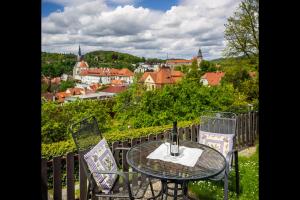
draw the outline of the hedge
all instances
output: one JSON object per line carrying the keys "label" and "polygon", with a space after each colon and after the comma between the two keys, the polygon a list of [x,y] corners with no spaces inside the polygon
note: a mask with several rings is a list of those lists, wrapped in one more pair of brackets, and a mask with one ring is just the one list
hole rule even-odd
{"label": "hedge", "polygon": [[[142,136],[146,136],[152,133],[157,134],[172,128],[172,124],[168,124],[170,125],[158,126],[150,127],[135,129],[127,129],[122,131],[120,130],[103,133],[103,135],[109,143],[111,143],[115,141],[123,141],[129,139],[137,138]],[[76,149],[75,144],[72,139],[67,140],[54,143],[46,144],[47,143],[42,143],[42,157],[47,159],[49,160],[56,156],[60,156],[65,155],[69,152],[76,152]],[[186,127],[197,123],[197,119],[192,121],[182,121],[178,122],[178,127]]]}

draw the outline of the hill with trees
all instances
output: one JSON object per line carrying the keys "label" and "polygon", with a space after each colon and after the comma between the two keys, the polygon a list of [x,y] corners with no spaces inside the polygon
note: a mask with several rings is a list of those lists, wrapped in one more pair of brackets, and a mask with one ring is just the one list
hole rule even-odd
{"label": "hill with trees", "polygon": [[[90,67],[95,67],[100,68],[98,67],[117,68],[117,69],[124,68],[129,68],[132,72],[135,68],[134,64],[141,62],[146,62],[151,64],[154,63],[164,63],[165,60],[154,58],[147,58],[135,56],[130,54],[117,52],[113,51],[106,51],[98,50],[100,51],[95,51],[84,54],[84,60],[87,61]],[[71,75],[74,66],[76,62],[77,56],[74,54],[66,54],[54,53],[42,52],[42,75],[49,77],[54,77],[61,76],[63,73]]]}

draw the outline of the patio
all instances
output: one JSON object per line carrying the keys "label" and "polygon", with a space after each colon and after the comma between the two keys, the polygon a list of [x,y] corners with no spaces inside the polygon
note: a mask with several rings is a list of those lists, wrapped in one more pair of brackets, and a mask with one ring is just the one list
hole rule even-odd
{"label": "patio", "polygon": [[[73,153],[69,153],[64,157],[60,156],[56,157],[49,161],[42,159],[43,192],[45,199],[65,199],[70,200],[79,199],[85,199],[87,188],[87,179],[82,172],[82,169],[79,162],[79,195],[75,188],[75,174],[74,161],[78,160],[78,156]],[[239,155],[241,159],[241,189],[242,189],[240,199],[258,199],[258,181],[257,182],[257,186],[253,185],[249,189],[245,184],[243,187],[243,172],[247,181],[248,178],[254,174],[247,174],[247,168],[245,168],[249,160],[253,159],[252,157],[258,157],[258,152],[254,153],[255,147],[253,147],[258,137],[258,112],[251,112],[246,114],[242,114],[238,116],[237,125],[237,146],[240,152]],[[209,182],[207,183],[199,183],[189,184],[189,195],[198,199],[222,199],[222,187],[217,184]],[[145,137],[135,138],[128,141],[116,141],[111,144],[111,148],[113,149],[117,147],[131,147],[137,144],[147,141],[162,140],[169,135],[169,131],[167,129],[165,132],[157,134],[151,134]],[[189,140],[197,142],[198,125],[196,123],[195,125],[183,128],[179,128],[179,136],[181,140]],[[115,160],[121,165],[123,170],[126,171],[130,169],[126,161],[126,155],[127,151],[120,150],[115,156]],[[48,191],[47,183],[49,170],[49,167],[53,167],[53,198],[51,194],[52,192]],[[66,189],[62,189],[62,168],[66,167]],[[229,182],[229,187],[230,191],[229,196],[230,199],[235,199],[234,189],[232,189]],[[160,183],[155,183],[154,190],[160,190]],[[254,197],[249,196],[249,191],[253,193]],[[254,161],[258,167],[258,158]],[[247,191],[247,194],[243,195],[243,191]],[[258,172],[255,178],[258,180]]]}

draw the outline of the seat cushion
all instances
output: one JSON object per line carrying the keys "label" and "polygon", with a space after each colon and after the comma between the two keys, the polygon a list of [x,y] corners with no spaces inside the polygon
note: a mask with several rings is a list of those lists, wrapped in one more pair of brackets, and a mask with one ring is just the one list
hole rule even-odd
{"label": "seat cushion", "polygon": [[227,154],[227,153],[233,149],[233,142],[234,134],[228,134],[216,133],[201,131],[200,129],[199,136],[199,143],[207,145],[215,149],[224,155],[225,158]]}
{"label": "seat cushion", "polygon": [[109,174],[93,173],[100,170],[111,171],[116,171],[117,169],[117,165],[114,158],[112,153],[105,139],[103,138],[99,143],[92,148],[89,152],[84,155],[84,159],[85,159],[89,169],[93,174],[93,177],[97,185],[103,190],[110,190],[113,186],[117,178],[117,174]]}

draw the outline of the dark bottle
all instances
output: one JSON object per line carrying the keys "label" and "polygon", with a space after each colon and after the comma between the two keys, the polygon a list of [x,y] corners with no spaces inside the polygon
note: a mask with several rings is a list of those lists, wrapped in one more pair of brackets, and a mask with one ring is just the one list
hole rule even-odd
{"label": "dark bottle", "polygon": [[173,123],[173,128],[171,136],[170,154],[173,156],[178,156],[179,154],[179,138],[177,132],[177,121],[176,121],[174,122]]}

